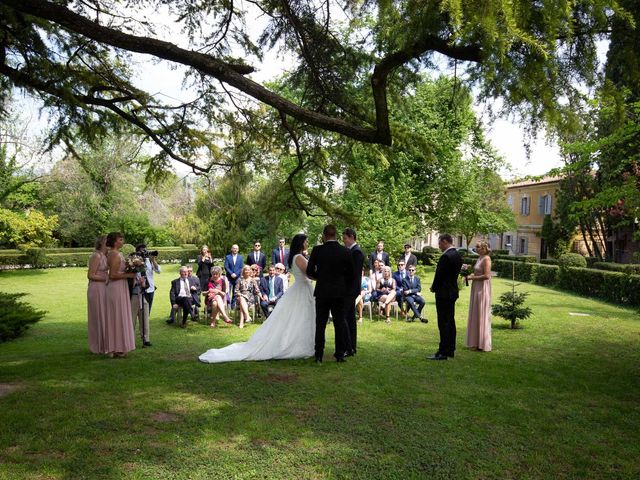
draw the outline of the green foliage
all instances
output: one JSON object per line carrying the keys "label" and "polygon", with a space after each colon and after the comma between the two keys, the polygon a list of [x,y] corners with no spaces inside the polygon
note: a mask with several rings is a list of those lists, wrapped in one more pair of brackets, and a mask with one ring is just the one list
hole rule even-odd
{"label": "green foliage", "polygon": [[558,259],[558,264],[562,270],[571,267],[579,267],[586,268],[587,264],[586,260],[582,255],[575,253],[566,253],[561,255]]}
{"label": "green foliage", "polygon": [[527,263],[534,263],[538,261],[536,256],[530,255],[520,255],[498,254],[491,254],[492,259],[504,260]]}
{"label": "green foliage", "polygon": [[640,275],[640,264],[622,264],[607,262],[595,262],[591,268],[599,269],[600,270],[613,271]]}
{"label": "green foliage", "polygon": [[26,295],[25,293],[10,293],[0,292],[0,343],[6,342],[22,335],[29,327],[29,326],[38,322],[45,316],[46,312],[38,310],[26,302],[19,301],[20,298]]}
{"label": "green foliage", "polygon": [[499,298],[499,303],[493,304],[491,310],[493,315],[499,316],[510,322],[512,330],[516,325],[521,320],[528,319],[532,313],[531,307],[524,306],[528,292],[516,292],[512,291],[503,293]]}
{"label": "green foliage", "polygon": [[553,222],[551,215],[545,215],[540,236],[546,241],[550,255],[556,258],[569,250],[569,243],[573,235],[572,229],[568,228],[559,222]]}
{"label": "green foliage", "polygon": [[18,247],[25,249],[36,247],[44,247],[53,243],[53,232],[56,228],[58,224],[58,220],[57,216],[46,216],[41,212],[36,210],[32,210],[25,213],[20,213],[14,212],[0,207],[0,246],[12,248]]}

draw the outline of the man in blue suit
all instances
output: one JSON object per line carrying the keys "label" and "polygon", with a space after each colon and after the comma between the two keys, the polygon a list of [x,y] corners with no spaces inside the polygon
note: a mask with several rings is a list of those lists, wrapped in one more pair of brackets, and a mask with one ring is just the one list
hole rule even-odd
{"label": "man in blue suit", "polygon": [[273,249],[271,263],[274,265],[281,263],[285,266],[285,271],[287,270],[286,266],[288,265],[289,250],[285,246],[285,239],[280,237],[279,242],[279,246]]}
{"label": "man in blue suit", "polygon": [[392,275],[396,283],[396,300],[401,310],[404,317],[405,314],[402,291],[403,289],[403,280],[408,277],[408,272],[406,271],[404,259],[402,257],[398,260],[397,265],[398,269]]}
{"label": "man in blue suit", "polygon": [[415,275],[416,270],[416,266],[410,266],[408,270],[408,276],[403,281],[402,286],[403,292],[402,290],[403,297],[407,304],[414,314],[414,318],[406,320],[410,322],[417,318],[424,323],[428,323],[427,319],[423,317],[421,313],[424,307],[425,303],[424,299],[419,294],[421,291],[421,285],[420,278]]}
{"label": "man in blue suit", "polygon": [[231,248],[231,253],[225,256],[224,267],[226,275],[230,285],[231,303],[231,307],[235,309],[235,297],[234,292],[236,283],[241,274],[244,265],[244,261],[242,255],[238,253],[240,248],[235,243]]}
{"label": "man in blue suit", "polygon": [[260,278],[260,292],[261,294],[260,303],[266,318],[268,317],[282,295],[283,295],[284,291],[282,278],[276,275],[274,264],[268,267],[268,276],[264,276]]}

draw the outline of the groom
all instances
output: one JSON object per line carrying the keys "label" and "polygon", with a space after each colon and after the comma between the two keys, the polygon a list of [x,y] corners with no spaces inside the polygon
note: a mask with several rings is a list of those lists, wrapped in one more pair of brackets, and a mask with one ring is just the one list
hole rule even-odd
{"label": "groom", "polygon": [[338,243],[336,239],[337,231],[335,225],[325,225],[322,236],[323,244],[313,248],[306,270],[307,276],[317,281],[314,292],[316,302],[315,362],[321,363],[323,358],[325,343],[325,331],[330,311],[332,316],[335,332],[335,351],[334,356],[338,362],[345,362],[344,358],[349,348],[349,336],[345,320],[344,309],[345,297],[350,295],[350,287],[353,282],[353,261],[350,251]]}

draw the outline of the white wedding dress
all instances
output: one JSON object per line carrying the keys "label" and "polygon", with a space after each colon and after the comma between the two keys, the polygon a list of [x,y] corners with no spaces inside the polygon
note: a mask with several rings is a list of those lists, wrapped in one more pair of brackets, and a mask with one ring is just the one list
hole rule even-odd
{"label": "white wedding dress", "polygon": [[199,360],[206,363],[219,363],[223,362],[280,359],[292,359],[307,358],[314,355],[315,332],[315,304],[311,282],[296,264],[296,255],[293,260],[291,270],[294,276],[295,281],[282,296],[265,322],[258,328],[247,342],[235,343],[221,349],[211,349],[199,356]]}

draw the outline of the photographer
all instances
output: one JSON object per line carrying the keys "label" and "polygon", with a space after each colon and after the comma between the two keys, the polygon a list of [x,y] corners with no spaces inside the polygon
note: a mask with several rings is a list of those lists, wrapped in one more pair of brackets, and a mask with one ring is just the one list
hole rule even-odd
{"label": "photographer", "polygon": [[146,278],[146,282],[145,297],[149,305],[149,312],[151,311],[154,295],[156,288],[154,282],[154,272],[159,274],[161,273],[161,269],[157,262],[158,252],[157,250],[151,251],[147,251],[146,244],[142,243],[137,245],[136,250],[136,254],[144,258],[145,262],[146,270],[143,274]]}

